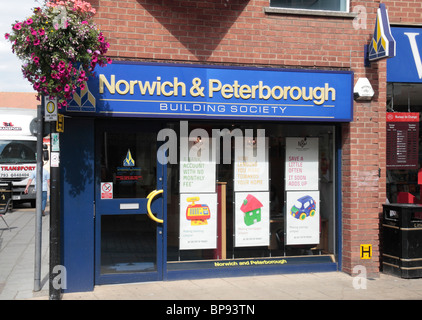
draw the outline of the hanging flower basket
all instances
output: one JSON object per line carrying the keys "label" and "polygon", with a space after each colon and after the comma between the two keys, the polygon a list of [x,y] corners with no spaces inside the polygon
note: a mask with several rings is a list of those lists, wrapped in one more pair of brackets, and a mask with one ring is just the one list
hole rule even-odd
{"label": "hanging flower basket", "polygon": [[12,44],[12,51],[23,61],[22,70],[24,77],[32,84],[34,89],[41,95],[47,95],[51,97],[57,97],[60,107],[65,105],[77,88],[84,89],[85,83],[92,74],[96,65],[104,66],[111,63],[111,59],[105,56],[110,45],[92,21],[92,17],[95,13],[95,9],[87,2],[79,0],[45,1],[44,6],[33,9],[33,15],[21,22],[17,21],[12,25],[12,31],[4,35]]}

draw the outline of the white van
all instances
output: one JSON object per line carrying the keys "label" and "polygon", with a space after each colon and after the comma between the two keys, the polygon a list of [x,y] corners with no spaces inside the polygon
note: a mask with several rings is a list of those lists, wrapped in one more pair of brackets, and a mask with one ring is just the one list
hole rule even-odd
{"label": "white van", "polygon": [[29,109],[0,108],[0,182],[12,182],[12,198],[14,203],[19,202],[30,202],[33,208],[35,205],[36,193],[31,185],[26,195],[24,192],[30,173],[36,170],[36,146],[37,142],[36,133],[37,124],[36,119],[38,111]]}

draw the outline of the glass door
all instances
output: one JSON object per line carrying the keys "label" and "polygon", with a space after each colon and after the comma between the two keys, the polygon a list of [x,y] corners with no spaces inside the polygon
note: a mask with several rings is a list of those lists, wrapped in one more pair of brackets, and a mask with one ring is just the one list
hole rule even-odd
{"label": "glass door", "polygon": [[96,197],[96,284],[159,280],[163,279],[165,250],[164,241],[165,233],[166,173],[166,166],[161,164],[157,157],[157,134],[160,128],[159,123],[154,122],[118,120],[99,120],[96,131],[97,140]]}

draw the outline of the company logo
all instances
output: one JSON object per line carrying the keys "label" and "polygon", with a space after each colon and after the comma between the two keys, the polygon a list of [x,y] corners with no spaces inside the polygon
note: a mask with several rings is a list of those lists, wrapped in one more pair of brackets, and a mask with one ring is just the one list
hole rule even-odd
{"label": "company logo", "polygon": [[73,95],[73,99],[69,101],[67,107],[67,111],[95,111],[96,107],[96,99],[89,89],[89,87],[86,81],[81,84],[80,88],[77,89]]}
{"label": "company logo", "polygon": [[392,35],[389,22],[388,15],[385,4],[381,4],[377,10],[377,16],[374,33],[369,45],[369,60],[373,61],[384,58],[390,58],[396,56],[396,43]]}
{"label": "company logo", "polygon": [[128,150],[126,157],[123,162],[123,166],[127,167],[134,166],[135,166],[135,161],[132,157],[130,150]]}
{"label": "company logo", "polygon": [[16,126],[11,122],[3,122],[1,127],[0,125],[0,131],[22,131],[22,127]]}
{"label": "company logo", "polygon": [[304,148],[307,144],[306,138],[304,139],[303,139],[299,141],[298,142],[298,146],[302,148]]}

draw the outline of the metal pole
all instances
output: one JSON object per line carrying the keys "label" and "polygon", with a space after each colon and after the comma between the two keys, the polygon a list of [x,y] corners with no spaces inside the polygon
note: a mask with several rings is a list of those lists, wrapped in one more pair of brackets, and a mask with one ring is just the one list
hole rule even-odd
{"label": "metal pole", "polygon": [[[50,157],[50,188],[51,192],[50,197],[50,263],[49,286],[49,300],[61,300],[61,287],[55,278],[57,277],[57,268],[61,267],[60,248],[60,172],[59,165],[52,166],[52,157]],[[51,127],[50,133],[56,133],[56,122],[53,121],[49,123]]]}
{"label": "metal pole", "polygon": [[42,104],[37,106],[37,147],[36,145],[37,152],[36,175],[36,204],[35,227],[35,253],[34,276],[34,291],[41,291],[41,258],[42,236],[42,195],[43,159],[43,117],[42,115],[43,101]]}

